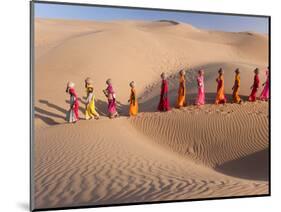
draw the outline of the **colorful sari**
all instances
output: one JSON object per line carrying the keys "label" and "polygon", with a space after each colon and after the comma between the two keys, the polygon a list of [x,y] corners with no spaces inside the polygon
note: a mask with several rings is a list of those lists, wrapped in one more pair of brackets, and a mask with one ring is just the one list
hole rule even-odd
{"label": "colorful sari", "polygon": [[215,104],[225,104],[226,102],[226,98],[224,92],[224,79],[222,75],[220,76],[216,79],[217,83],[217,92]]}
{"label": "colorful sari", "polygon": [[197,78],[198,90],[198,95],[196,101],[196,105],[203,105],[205,104],[205,100],[204,85],[204,79],[203,74],[202,76],[198,76]]}
{"label": "colorful sari", "polygon": [[235,79],[234,85],[233,88],[233,93],[232,95],[234,104],[235,103],[240,103],[241,101],[241,99],[238,93],[240,88],[240,74],[236,74]]}
{"label": "colorful sari", "polygon": [[116,108],[116,104],[115,93],[114,93],[112,85],[108,85],[107,89],[106,87],[108,102],[108,109],[109,117],[114,117],[118,115]]}
{"label": "colorful sari", "polygon": [[186,97],[185,99],[186,91],[185,82],[185,78],[182,74],[182,76],[180,76],[179,84],[178,95],[176,106],[178,108],[186,106]]}
{"label": "colorful sari", "polygon": [[75,88],[69,88],[70,98],[70,108],[68,112],[67,111],[66,120],[70,123],[76,123],[74,122],[78,121],[79,117],[78,112],[79,107],[78,98],[76,93],[74,89]]}
{"label": "colorful sari", "polygon": [[132,88],[131,91],[130,99],[130,103],[129,112],[130,116],[136,116],[138,112],[138,104],[136,96],[136,92],[134,88]]}
{"label": "colorful sari", "polygon": [[168,84],[167,80],[162,80],[162,84],[161,88],[160,99],[158,107],[159,112],[160,111],[166,111],[170,110],[168,95]]}
{"label": "colorful sari", "polygon": [[267,79],[265,83],[265,85],[261,93],[260,98],[261,100],[266,101],[268,100],[269,96],[269,75],[267,70],[266,75],[267,73]]}
{"label": "colorful sari", "polygon": [[88,120],[94,117],[97,118],[99,118],[99,115],[96,110],[95,105],[95,97],[93,91],[93,86],[91,85],[87,85],[86,89],[87,93],[86,107],[85,116],[86,120]]}
{"label": "colorful sari", "polygon": [[259,84],[260,82],[258,74],[255,74],[254,80],[254,84],[253,84],[251,93],[249,97],[249,101],[253,102],[256,101],[256,94],[259,87]]}

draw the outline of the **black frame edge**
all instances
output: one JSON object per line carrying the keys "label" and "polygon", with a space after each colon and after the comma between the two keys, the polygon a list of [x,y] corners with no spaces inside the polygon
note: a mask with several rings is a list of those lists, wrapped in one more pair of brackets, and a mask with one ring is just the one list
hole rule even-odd
{"label": "black frame edge", "polygon": [[35,207],[34,200],[34,188],[33,167],[33,157],[34,137],[34,33],[34,1],[32,0],[29,3],[30,17],[29,15],[30,27],[30,40],[29,38],[30,46],[30,58],[29,62],[30,74],[30,84],[29,86],[30,98],[29,102],[30,106],[30,112],[29,110],[30,116],[30,139],[29,146],[30,144],[29,152],[30,150],[29,157],[29,164],[30,168],[29,175],[30,182],[29,183],[30,186],[29,191],[29,209],[30,211],[34,211]]}

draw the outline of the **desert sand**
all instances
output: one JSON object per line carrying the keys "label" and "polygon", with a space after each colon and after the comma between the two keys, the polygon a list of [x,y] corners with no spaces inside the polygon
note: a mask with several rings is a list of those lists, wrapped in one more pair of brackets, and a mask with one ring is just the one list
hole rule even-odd
{"label": "desert sand", "polygon": [[[127,21],[123,20],[106,22],[46,19],[35,19],[35,62],[34,79],[35,128],[33,157],[34,165],[34,208],[42,208],[158,201],[268,194],[268,132],[268,103],[259,101],[252,103],[246,101],[241,104],[214,105],[215,98],[217,70],[221,66],[225,72],[226,93],[230,103],[235,68],[240,68],[241,76],[241,87],[240,92],[242,99],[247,100],[253,79],[253,71],[255,67],[261,68],[260,78],[262,83],[266,80],[264,70],[268,65],[268,36],[252,32],[224,32],[199,29],[187,24],[173,21]],[[186,70],[187,86],[187,107],[162,113],[156,111],[160,89],[160,72],[168,73],[170,104],[174,107],[178,86],[178,72],[181,68]],[[101,115],[100,120],[83,121],[85,95],[84,82],[85,77],[92,77],[94,84],[97,110]],[[74,82],[79,98],[81,120],[75,124],[68,124],[65,120],[69,97],[65,92],[66,84],[69,80]],[[111,120],[106,116],[107,101],[101,90],[106,87],[105,80],[111,78],[117,95],[119,118]],[[197,70],[201,68],[205,69],[205,88],[207,105],[198,107],[193,105],[197,94],[196,81]],[[129,83],[133,79],[136,83],[140,112],[137,117],[132,118],[128,116],[128,100],[130,92]]]}

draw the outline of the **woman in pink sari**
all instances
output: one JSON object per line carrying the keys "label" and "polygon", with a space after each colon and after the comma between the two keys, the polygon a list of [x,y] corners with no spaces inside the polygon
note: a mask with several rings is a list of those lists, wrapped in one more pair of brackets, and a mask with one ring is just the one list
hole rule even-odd
{"label": "woman in pink sari", "polygon": [[197,83],[198,87],[198,95],[196,101],[196,105],[203,105],[205,104],[205,100],[204,85],[204,70],[202,69],[198,71]]}
{"label": "woman in pink sari", "polygon": [[108,100],[108,108],[109,118],[114,118],[118,116],[118,113],[116,109],[116,98],[115,93],[112,86],[112,82],[111,79],[108,79],[106,82],[106,84],[109,86],[104,90],[103,91]]}
{"label": "woman in pink sari", "polygon": [[170,110],[168,95],[168,83],[166,79],[166,74],[164,73],[161,74],[162,81],[160,97],[159,105],[158,106],[158,110],[163,112],[166,111]]}
{"label": "woman in pink sari", "polygon": [[260,100],[267,101],[269,97],[269,70],[267,67],[266,74],[267,78],[265,83],[263,83],[264,88],[263,89],[260,96]]}
{"label": "woman in pink sari", "polygon": [[259,77],[259,70],[257,67],[254,71],[255,75],[254,78],[254,82],[250,89],[252,89],[251,93],[249,97],[249,101],[253,102],[256,101],[256,94],[258,90],[260,82]]}

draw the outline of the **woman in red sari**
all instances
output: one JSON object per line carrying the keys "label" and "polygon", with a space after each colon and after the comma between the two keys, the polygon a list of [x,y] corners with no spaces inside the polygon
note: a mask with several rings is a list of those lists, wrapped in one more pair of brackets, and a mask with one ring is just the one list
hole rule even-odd
{"label": "woman in red sari", "polygon": [[160,97],[160,99],[158,107],[158,111],[162,111],[162,112],[170,110],[168,95],[168,83],[166,79],[166,74],[164,73],[161,74],[162,81]]}
{"label": "woman in red sari", "polygon": [[218,72],[219,74],[218,78],[216,79],[217,83],[217,92],[215,104],[225,104],[226,102],[226,98],[224,92],[224,84],[223,71],[221,67]]}
{"label": "woman in red sari", "polygon": [[255,75],[254,78],[254,82],[250,89],[252,89],[252,91],[249,97],[249,101],[253,102],[256,101],[256,96],[259,86],[260,82],[259,77],[259,70],[257,67],[254,71]]}
{"label": "woman in red sari", "polygon": [[78,98],[76,93],[74,89],[74,83],[72,82],[68,82],[67,85],[66,92],[70,94],[70,108],[67,112],[66,119],[69,123],[77,123],[75,122],[79,120],[78,110],[79,108]]}

